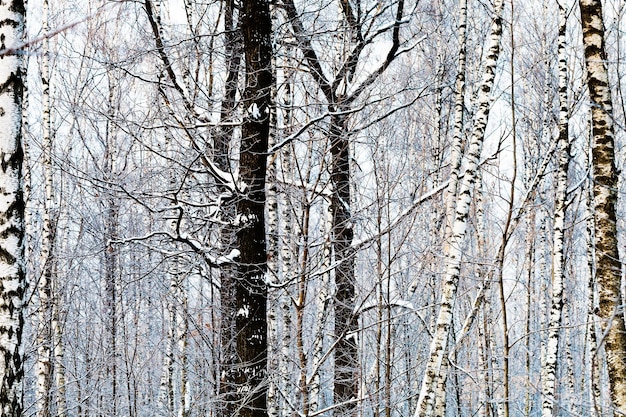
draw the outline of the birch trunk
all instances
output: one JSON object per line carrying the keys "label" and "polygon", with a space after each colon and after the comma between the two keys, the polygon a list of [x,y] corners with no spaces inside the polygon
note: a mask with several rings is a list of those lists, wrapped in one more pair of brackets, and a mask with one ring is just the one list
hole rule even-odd
{"label": "birch trunk", "polygon": [[572,349],[572,325],[569,314],[570,306],[569,302],[565,301],[563,312],[563,321],[565,329],[564,333],[565,347],[565,356],[567,368],[567,379],[566,377],[568,400],[565,404],[569,406],[565,409],[572,415],[580,415],[580,411],[579,411],[575,401],[577,394],[575,391],[575,367]]}
{"label": "birch trunk", "polygon": [[503,0],[497,0],[495,6],[491,33],[484,74],[478,99],[478,108],[467,156],[467,166],[456,202],[456,208],[449,247],[446,251],[446,269],[442,292],[441,306],[438,315],[435,333],[430,346],[429,357],[422,381],[422,385],[414,417],[423,417],[432,415],[433,411],[434,393],[432,387],[433,381],[440,371],[446,344],[448,339],[460,273],[461,259],[473,189],[476,182],[478,163],[482,149],[487,122],[491,104],[491,91],[495,78],[495,70],[500,50],[500,40],[502,33],[502,18]]}
{"label": "birch trunk", "polygon": [[525,345],[525,354],[526,390],[524,405],[524,415],[529,416],[532,411],[532,396],[531,392],[532,380],[531,374],[532,370],[531,364],[531,353],[533,348],[531,345],[531,317],[534,281],[534,276],[535,260],[534,256],[535,244],[535,234],[536,212],[532,211],[527,222],[527,233],[525,253],[526,283],[526,296],[525,323],[524,332],[526,336]]}
{"label": "birch trunk", "polygon": [[[102,391],[103,407],[109,415],[117,415],[118,391],[117,363],[118,359],[118,314],[117,310],[118,298],[119,250],[111,243],[118,237],[119,219],[119,200],[112,193],[108,193],[102,203],[104,207],[103,220],[103,253],[104,297],[106,340],[105,345],[107,360],[105,368],[107,389]],[[115,77],[114,73],[107,73],[109,90],[105,145],[103,160],[104,174],[104,180],[108,183],[113,183],[116,155],[117,150],[115,145],[116,127],[114,121],[117,116],[117,110],[115,102]]]}
{"label": "birch trunk", "polygon": [[466,33],[467,29],[467,0],[459,0],[459,19],[458,32],[459,52],[455,91],[454,118],[454,126],[453,141],[450,152],[450,165],[449,182],[446,192],[446,226],[445,241],[447,242],[452,233],[451,229],[454,219],[455,205],[458,186],[458,181],[462,159],[463,138],[464,134],[465,92],[465,84],[467,37]]}
{"label": "birch trunk", "polygon": [[[280,265],[279,261],[279,234],[278,200],[277,158],[273,154],[268,162],[267,173],[267,180],[268,184],[266,196],[267,218],[267,259],[268,278],[271,283],[280,285],[282,281],[279,272]],[[268,343],[271,348],[268,353],[268,369],[270,373],[267,398],[268,410],[268,417],[279,417],[280,404],[280,384],[283,380],[279,373],[277,377],[272,375],[279,369],[282,358],[275,347],[279,345],[278,332],[279,321],[276,315],[280,297],[277,292],[282,293],[282,287],[278,291],[270,287],[268,294]],[[277,109],[273,108],[270,115],[270,124],[277,131]],[[268,145],[271,149],[276,143],[276,135],[270,134]],[[272,101],[276,101],[277,88],[275,83],[272,88]],[[278,79],[278,72],[273,58],[274,77]],[[272,11],[273,16],[276,11]]]}
{"label": "birch trunk", "polygon": [[588,351],[589,362],[587,371],[589,383],[589,398],[590,410],[589,415],[593,417],[601,415],[602,407],[601,394],[599,382],[600,375],[599,374],[600,370],[598,365],[599,359],[598,357],[596,316],[597,302],[595,275],[594,230],[593,207],[593,200],[592,187],[587,184],[586,201],[586,228],[587,248],[586,252],[588,276],[587,287],[588,292],[587,307],[587,317],[586,344]]}
{"label": "birch trunk", "polygon": [[317,411],[320,403],[321,391],[320,369],[324,355],[324,338],[326,322],[331,299],[328,293],[328,289],[330,284],[330,276],[332,249],[331,243],[332,217],[331,211],[324,207],[323,211],[324,213],[323,230],[324,238],[322,266],[323,271],[319,285],[319,290],[315,298],[316,308],[316,328],[315,337],[313,343],[312,373],[310,385],[310,409],[313,413]]}
{"label": "birch trunk", "polygon": [[60,317],[59,304],[61,301],[57,290],[54,304],[52,307],[52,330],[53,349],[54,365],[54,381],[56,385],[55,397],[56,401],[56,417],[66,417],[67,413],[66,394],[66,383],[64,359],[65,354],[62,330],[60,323],[61,318]]}
{"label": "birch trunk", "polygon": [[621,266],[618,249],[616,222],[616,210],[618,178],[615,163],[614,132],[612,102],[607,64],[601,0],[579,0],[588,84],[591,103],[593,172],[594,184],[593,189],[594,201],[596,275],[599,288],[599,317],[602,330],[605,335],[604,342],[607,361],[611,397],[616,413],[626,413],[626,339],[626,329],[622,305],[621,282]]}
{"label": "birch trunk", "polygon": [[[174,338],[176,316],[174,303],[170,300],[167,300],[166,345],[160,382],[159,397],[159,407],[161,412],[164,417],[169,417],[174,415],[174,389],[173,385],[174,373],[174,358],[175,336]],[[171,289],[171,280],[170,287]]]}
{"label": "birch trunk", "polygon": [[[279,261],[279,239],[280,235],[277,166],[277,154],[269,156],[267,168],[266,216],[267,220],[267,266],[269,283],[280,285],[283,281],[279,269],[281,265]],[[280,384],[284,379],[276,372],[280,370],[281,355],[276,348],[279,344],[279,335],[278,331],[279,321],[276,313],[279,305],[280,293],[282,293],[282,288],[275,289],[270,287],[268,291],[268,347],[268,370],[269,374],[267,399],[268,417],[280,417],[280,402],[282,397],[278,394],[281,392]],[[279,120],[277,106],[273,106],[270,110],[270,130],[268,145],[270,149],[277,143],[277,136]],[[272,68],[274,80],[271,90],[271,102],[277,102],[280,73],[277,64],[277,56],[272,56]],[[279,15],[275,5],[270,8],[272,19],[278,19]]]}
{"label": "birch trunk", "polygon": [[24,266],[24,207],[22,174],[23,152],[21,139],[22,97],[22,56],[20,52],[8,50],[21,44],[25,11],[22,0],[13,0],[0,3],[0,31],[2,60],[0,62],[0,106],[2,110],[0,114],[0,150],[4,156],[0,172],[0,193],[2,197],[0,207],[0,280],[0,332],[3,336],[0,340],[0,353],[2,357],[0,364],[0,417],[22,416],[23,411],[23,400],[22,389],[24,372],[23,363],[22,335],[24,323],[23,309],[26,284]]}
{"label": "birch trunk", "polygon": [[188,299],[185,279],[178,270],[172,277],[175,281],[175,299],[179,307],[176,311],[176,334],[179,362],[179,388],[180,400],[177,417],[187,417],[190,415],[191,399],[191,395],[187,367],[188,360],[187,356],[188,344],[187,338],[188,334]]}
{"label": "birch trunk", "polygon": [[[283,319],[283,336],[281,350],[280,374],[285,384],[284,389],[285,393],[291,393],[295,391],[290,376],[290,364],[293,363],[291,347],[292,319],[292,309],[293,303],[290,288],[287,284],[281,294],[280,303]],[[293,219],[291,214],[292,203],[288,195],[283,195],[279,214],[282,227],[280,245],[280,256],[283,281],[290,282],[297,268],[294,264],[293,249]],[[301,266],[300,296],[296,306],[297,310],[302,306],[302,311],[297,311],[297,317],[299,359],[301,371],[300,393],[302,397],[302,407],[304,415],[308,409],[308,388],[306,382],[306,374],[307,364],[306,356],[301,349],[303,344],[302,340],[304,327],[303,322],[304,307],[306,302],[306,289],[308,284],[306,271],[308,260],[308,245],[306,241],[303,245],[302,263],[306,266]],[[283,179],[283,183],[287,184],[291,183],[291,157],[290,147],[288,144],[281,152],[280,157]],[[287,410],[288,398],[282,398],[281,410]],[[306,221],[308,224],[309,206],[304,208]],[[304,231],[305,239],[308,239],[308,231]],[[290,119],[287,114],[286,119]]]}
{"label": "birch trunk", "polygon": [[[40,261],[41,265],[41,274],[38,284],[37,292],[39,300],[37,335],[37,359],[36,366],[37,372],[36,389],[37,417],[50,417],[51,367],[51,307],[52,299],[51,290],[54,266],[54,256],[53,205],[52,152],[52,142],[50,120],[50,77],[49,54],[49,42],[46,38],[42,43],[41,72],[41,79],[43,88],[42,95],[43,114],[42,119],[42,155],[43,161],[45,198],[44,203],[43,224]],[[48,0],[44,0],[42,6],[42,32],[48,33],[48,16],[49,4]]]}
{"label": "birch trunk", "polygon": [[564,261],[564,238],[566,207],[568,172],[570,159],[568,89],[566,41],[566,25],[567,19],[565,7],[559,2],[558,60],[559,80],[559,95],[560,109],[559,113],[558,162],[558,167],[556,175],[556,190],[554,214],[554,224],[552,258],[552,288],[551,305],[545,361],[542,366],[541,376],[542,388],[542,417],[552,417],[555,400],[557,377],[557,364],[559,348],[559,342],[563,312],[563,295],[565,274]]}

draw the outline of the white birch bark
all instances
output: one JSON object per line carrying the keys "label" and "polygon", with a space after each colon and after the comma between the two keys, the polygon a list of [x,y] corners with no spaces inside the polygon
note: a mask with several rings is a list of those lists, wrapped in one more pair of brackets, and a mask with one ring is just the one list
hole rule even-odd
{"label": "white birch bark", "polygon": [[60,297],[57,296],[52,307],[52,322],[51,326],[53,346],[54,368],[55,395],[56,407],[56,417],[66,417],[67,413],[66,388],[66,383],[64,359],[65,353],[63,342],[62,331],[60,323],[60,313],[59,309]]}
{"label": "white birch bark", "polygon": [[567,403],[570,407],[566,410],[572,415],[581,415],[575,404],[576,395],[575,388],[575,378],[574,369],[575,367],[572,349],[572,325],[569,314],[570,308],[570,303],[566,300],[564,304],[563,313],[563,321],[565,329],[564,335],[565,347],[564,345],[567,370],[567,379],[566,377],[568,399]]}
{"label": "white birch bark", "polygon": [[[462,159],[464,132],[465,86],[466,56],[467,0],[459,0],[459,13],[458,36],[459,48],[455,89],[454,122],[453,140],[450,149],[450,163],[449,181],[445,195],[446,206],[445,210],[444,241],[446,246],[451,236],[454,218],[459,176]],[[445,415],[446,401],[446,390],[447,374],[449,367],[447,361],[436,379],[436,386],[435,411],[436,415]],[[441,137],[441,88],[438,88],[437,104],[438,110],[438,137]],[[443,84],[443,80],[439,81]]]}
{"label": "white birch bark", "polygon": [[[266,195],[267,229],[267,257],[268,279],[276,285],[282,281],[279,272],[280,265],[278,256],[279,248],[278,188],[277,167],[277,154],[268,157],[267,172],[267,190]],[[278,331],[279,322],[277,317],[278,297],[276,289],[269,287],[268,292],[268,313],[267,317],[268,335],[268,367],[269,371],[268,376],[267,407],[268,417],[278,417],[280,408],[279,384],[283,379],[274,373],[279,370],[280,356],[274,347],[279,346]],[[267,146],[271,148],[277,143],[278,120],[278,108],[274,105],[270,110],[270,122],[271,128]],[[272,102],[277,101],[281,73],[278,68],[276,56],[272,56],[272,69],[275,80],[271,88]],[[270,10],[273,19],[278,19],[279,15],[276,5],[271,5]]]}
{"label": "white birch bark", "polygon": [[21,140],[22,100],[22,53],[10,49],[21,45],[25,12],[22,0],[0,2],[0,54],[3,54],[0,63],[0,142],[0,151],[3,156],[0,171],[0,336],[0,354],[3,358],[0,362],[0,417],[21,416],[23,411],[22,387],[23,383],[23,350],[22,345],[24,293],[26,287],[24,265],[24,209],[22,172],[23,152]]}
{"label": "white birch bark", "polygon": [[181,274],[176,274],[172,277],[176,278],[176,299],[180,306],[177,310],[176,319],[177,341],[179,360],[179,379],[180,401],[177,417],[187,417],[190,415],[191,400],[191,395],[187,368],[188,364],[188,355],[187,351],[188,345],[188,321],[187,317],[188,313],[188,301],[186,283],[187,282]]}
{"label": "white birch bark", "polygon": [[[292,328],[292,298],[290,292],[290,286],[286,285],[281,293],[280,302],[283,320],[283,336],[281,346],[280,377],[284,384],[284,392],[287,394],[295,392],[291,379],[289,364],[293,362],[291,348],[292,342],[291,338]],[[279,216],[281,220],[280,247],[280,257],[283,281],[288,282],[294,277],[295,266],[292,248],[293,230],[290,197],[283,194],[283,199],[281,200]],[[284,185],[292,182],[290,177],[291,167],[291,149],[289,145],[283,147],[280,157]],[[300,355],[300,366],[304,369],[305,379],[300,382],[301,395],[306,399],[308,395],[306,383],[306,360]],[[288,403],[293,398],[283,398],[281,405],[281,410],[288,410]],[[303,308],[306,301],[304,298],[298,301],[298,308]],[[308,399],[302,403],[304,409],[308,409]],[[304,264],[302,274],[307,275],[304,271],[308,267]],[[305,294],[307,282],[302,283]],[[308,258],[303,260],[308,263]],[[309,251],[305,247],[303,251]],[[297,317],[299,322],[301,317]],[[299,337],[304,336],[299,333]],[[304,329],[298,329],[299,332]]]}
{"label": "white birch bark", "polygon": [[[490,357],[491,353],[489,333],[492,327],[488,322],[491,318],[490,309],[491,289],[491,276],[486,270],[485,266],[479,265],[477,272],[477,280],[482,280],[484,292],[482,306],[482,312],[483,322],[478,327],[480,332],[479,337],[483,340],[482,347],[479,359],[479,369],[483,370],[482,380],[483,386],[479,394],[480,408],[481,412],[484,417],[491,417],[491,406],[492,378]],[[479,169],[477,183],[481,185],[476,188],[475,204],[476,210],[476,232],[477,250],[480,257],[485,257],[487,254],[487,245],[485,227],[484,201],[482,185],[482,174]]]}
{"label": "white birch bark", "polygon": [[497,0],[495,4],[493,21],[487,54],[484,74],[478,99],[478,107],[467,155],[467,166],[457,199],[455,216],[450,239],[450,244],[446,253],[446,271],[442,291],[441,306],[438,314],[436,327],[434,336],[430,346],[429,356],[414,417],[423,417],[432,415],[433,410],[434,394],[432,387],[433,380],[439,372],[449,334],[461,266],[462,246],[464,242],[473,189],[475,185],[479,160],[482,149],[487,122],[491,105],[491,91],[495,78],[495,69],[499,56],[502,31],[502,18],[503,0]]}
{"label": "white birch bark", "polygon": [[588,399],[590,406],[589,416],[593,417],[601,415],[602,407],[601,393],[599,384],[600,372],[598,364],[597,329],[596,323],[597,295],[595,276],[594,232],[593,207],[593,200],[592,187],[588,185],[586,194],[586,229],[587,249],[586,253],[587,261],[588,278],[587,287],[588,292],[587,307],[587,313],[586,346],[588,350],[588,357],[587,372],[589,384],[589,395]]}
{"label": "white birch bark", "polygon": [[[43,217],[43,225],[40,260],[41,270],[37,291],[39,300],[37,333],[36,392],[37,417],[50,417],[51,363],[51,284],[54,266],[53,251],[54,241],[52,213],[53,209],[52,149],[52,142],[50,120],[50,78],[49,55],[49,42],[46,38],[42,43],[41,72],[42,90],[42,106],[43,110],[42,121],[42,162],[44,173],[44,183],[45,195]],[[48,0],[44,0],[42,7],[42,32],[48,33],[48,15],[49,5]]]}
{"label": "white birch bark", "polygon": [[166,345],[161,375],[158,402],[160,411],[162,416],[167,417],[173,416],[174,410],[174,390],[173,386],[174,368],[174,353],[175,339],[174,334],[176,317],[175,312],[175,308],[172,302],[167,300]]}
{"label": "white birch bark", "polygon": [[622,267],[620,261],[617,237],[616,212],[618,178],[615,162],[614,128],[611,90],[607,66],[602,5],[601,0],[579,0],[587,74],[587,82],[591,104],[592,132],[593,139],[592,148],[595,237],[596,276],[599,289],[599,311],[600,325],[605,336],[603,340],[607,364],[611,398],[616,414],[626,414],[626,339],[626,328],[622,303],[621,284]]}
{"label": "white birch bark", "polygon": [[556,391],[557,364],[559,348],[559,342],[563,312],[563,296],[565,272],[564,265],[564,237],[566,206],[568,172],[570,157],[570,147],[568,127],[569,107],[567,90],[568,86],[566,42],[566,25],[567,19],[565,7],[559,2],[558,68],[559,72],[559,100],[560,104],[559,117],[559,130],[558,167],[556,175],[556,190],[554,214],[552,261],[552,284],[551,307],[548,328],[548,337],[546,349],[545,361],[542,365],[541,377],[542,387],[542,417],[552,417]]}
{"label": "white birch bark", "polygon": [[[161,373],[158,402],[160,414],[165,417],[175,416],[175,400],[174,381],[176,340],[177,314],[176,306],[177,284],[177,261],[173,259],[173,265],[169,267],[167,273],[169,280],[169,291],[165,301],[167,314],[165,318],[165,332],[166,342]],[[175,154],[172,150],[172,143],[173,139],[170,133],[166,130],[164,143],[166,152],[173,158]],[[170,175],[169,181],[171,190],[177,190],[176,181],[174,175]],[[178,219],[173,217],[169,223],[170,229],[174,231],[177,229]],[[172,201],[177,202],[177,195],[173,194]],[[158,8],[159,2],[155,2],[155,6],[158,13]]]}
{"label": "white birch bark", "polygon": [[462,153],[464,130],[465,88],[466,57],[467,39],[467,0],[459,0],[459,18],[458,33],[459,51],[457,72],[455,89],[454,122],[453,141],[450,150],[450,165],[449,182],[446,192],[446,226],[445,241],[447,242],[452,232],[451,228],[453,223],[458,181],[462,159]]}
{"label": "white birch bark", "polygon": [[312,375],[309,382],[310,392],[310,409],[312,413],[318,411],[321,398],[321,390],[320,369],[324,355],[324,339],[326,320],[331,300],[328,291],[330,283],[330,276],[332,249],[331,243],[332,217],[330,210],[324,207],[323,211],[325,214],[323,223],[324,243],[323,249],[322,270],[321,280],[315,300],[316,308],[316,321],[315,337],[313,342]]}

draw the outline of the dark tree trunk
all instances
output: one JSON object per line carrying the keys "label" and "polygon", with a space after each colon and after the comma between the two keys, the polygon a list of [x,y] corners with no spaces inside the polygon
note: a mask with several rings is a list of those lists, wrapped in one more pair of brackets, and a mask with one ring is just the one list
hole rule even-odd
{"label": "dark tree trunk", "polygon": [[272,83],[271,60],[271,20],[268,0],[243,0],[242,20],[246,73],[246,85],[244,95],[244,113],[239,165],[239,195],[237,200],[236,237],[240,255],[235,286],[237,309],[236,315],[237,353],[236,375],[238,408],[236,414],[245,417],[267,417],[267,384],[266,379],[267,357],[267,291],[266,280],[267,258],[264,214],[266,169],[270,119],[270,92]]}
{"label": "dark tree trunk", "polygon": [[331,169],[331,180],[333,191],[331,202],[332,219],[332,241],[336,265],[335,274],[336,293],[334,298],[335,318],[335,336],[337,340],[335,352],[335,368],[334,401],[337,406],[334,415],[343,416],[349,416],[356,410],[355,403],[348,401],[357,399],[358,392],[357,341],[357,324],[353,309],[355,304],[355,290],[354,251],[351,246],[353,239],[353,230],[350,209],[351,203],[350,180],[350,150],[346,125],[346,116],[335,109],[335,115],[331,117],[330,135],[332,164]]}
{"label": "dark tree trunk", "polygon": [[[231,172],[231,164],[229,154],[230,145],[234,137],[234,113],[237,106],[237,89],[239,81],[239,73],[241,65],[241,51],[242,43],[240,27],[235,16],[235,0],[226,0],[224,15],[225,29],[225,43],[227,74],[224,95],[220,112],[220,125],[215,129],[213,141],[214,160],[218,168],[225,172]],[[219,363],[221,378],[219,387],[220,401],[218,408],[218,416],[229,417],[235,415],[236,409],[235,396],[236,390],[234,369],[236,354],[235,348],[236,342],[236,329],[235,316],[236,312],[235,287],[236,266],[232,264],[227,264],[222,266],[220,273],[221,324],[220,329],[221,354]],[[221,248],[224,254],[228,254],[237,247],[235,229],[232,225],[235,218],[235,209],[234,200],[224,201],[222,209],[222,214],[225,225],[220,229],[220,238]]]}

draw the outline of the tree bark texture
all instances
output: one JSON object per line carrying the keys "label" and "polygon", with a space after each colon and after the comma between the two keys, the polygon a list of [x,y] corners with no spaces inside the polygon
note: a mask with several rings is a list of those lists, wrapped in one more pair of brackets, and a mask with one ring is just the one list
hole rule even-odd
{"label": "tree bark texture", "polygon": [[556,176],[556,190],[554,214],[552,261],[552,293],[545,363],[542,364],[541,376],[542,390],[542,417],[549,417],[553,415],[557,385],[557,364],[559,349],[559,343],[564,305],[563,295],[565,279],[564,256],[564,239],[568,174],[570,156],[569,127],[568,83],[566,43],[566,24],[567,20],[566,11],[563,4],[559,3],[558,65],[559,77],[559,98],[560,108],[559,113],[558,166]]}
{"label": "tree bark texture", "polygon": [[271,59],[272,54],[269,0],[244,0],[241,12],[246,72],[246,85],[243,98],[245,116],[242,127],[239,167],[239,193],[237,204],[237,243],[240,253],[235,289],[237,308],[236,316],[237,344],[237,360],[236,375],[238,408],[236,414],[243,417],[267,417],[267,383],[266,379],[267,357],[267,287],[266,283],[267,257],[265,234],[265,189],[267,154],[270,122],[271,90],[272,82]]}
{"label": "tree bark texture", "polygon": [[596,277],[599,288],[599,314],[601,329],[606,336],[604,340],[612,402],[618,413],[626,413],[626,332],[622,305],[621,284],[621,266],[619,257],[616,224],[616,210],[618,178],[615,163],[614,132],[612,101],[607,65],[602,6],[601,0],[579,0],[580,7],[587,78],[591,104],[592,132],[592,154],[595,237]]}
{"label": "tree bark texture", "polygon": [[[43,112],[42,119],[42,153],[44,174],[45,202],[43,217],[43,227],[41,239],[41,254],[40,259],[41,271],[37,291],[39,301],[37,339],[37,360],[36,364],[37,374],[36,389],[37,417],[50,417],[51,363],[51,352],[52,332],[51,328],[52,302],[52,296],[51,291],[54,266],[54,261],[53,199],[52,158],[52,143],[50,113],[50,77],[49,54],[49,42],[46,38],[42,43],[41,71]],[[49,4],[48,0],[43,0],[42,32],[48,33],[48,16]]]}
{"label": "tree bark texture", "polygon": [[2,156],[0,168],[0,343],[0,417],[21,416],[23,411],[22,387],[24,374],[22,344],[22,335],[24,323],[23,308],[26,283],[24,265],[24,206],[22,174],[23,153],[21,131],[23,82],[22,56],[19,50],[9,50],[21,44],[24,25],[25,8],[22,0],[14,0],[0,3],[0,50],[7,52],[0,58],[0,149]]}
{"label": "tree bark texture", "polygon": [[354,251],[351,245],[354,237],[350,208],[351,199],[350,184],[350,154],[349,143],[345,126],[345,116],[338,114],[331,117],[330,135],[331,153],[332,159],[331,166],[331,182],[333,189],[331,201],[331,210],[333,218],[332,239],[336,266],[335,271],[335,279],[336,291],[334,299],[335,317],[335,334],[336,340],[335,361],[334,401],[337,406],[335,413],[345,416],[356,409],[353,404],[347,402],[357,400],[358,390],[357,341],[357,321],[354,313],[355,291]]}

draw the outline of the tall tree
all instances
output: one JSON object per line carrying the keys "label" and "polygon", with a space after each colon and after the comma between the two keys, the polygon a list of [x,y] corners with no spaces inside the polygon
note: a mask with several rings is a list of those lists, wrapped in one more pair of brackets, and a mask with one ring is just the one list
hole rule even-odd
{"label": "tall tree", "polygon": [[[358,331],[358,317],[355,313],[356,298],[355,275],[355,250],[352,245],[354,237],[351,188],[352,184],[351,166],[352,156],[350,140],[349,118],[355,103],[389,67],[400,53],[401,39],[400,30],[404,23],[404,0],[397,0],[392,22],[383,24],[381,30],[371,30],[380,14],[376,13],[370,22],[365,21],[364,5],[359,2],[339,1],[343,41],[347,47],[340,55],[336,68],[327,77],[321,53],[315,49],[299,15],[293,0],[282,0],[297,41],[317,85],[327,101],[330,120],[327,132],[331,158],[330,169],[332,228],[331,232],[336,291],[333,299],[335,314],[335,365],[334,390],[335,414],[348,416],[356,412],[359,387],[359,378],[357,341]],[[367,47],[379,37],[391,32],[391,45],[382,61],[368,73],[358,74],[359,66]]]}
{"label": "tall tree", "polygon": [[591,103],[593,190],[595,234],[596,278],[599,288],[599,315],[602,332],[606,335],[604,341],[608,370],[611,396],[616,414],[626,414],[626,334],[621,289],[621,276],[622,270],[618,248],[616,218],[616,211],[618,176],[615,164],[615,151],[613,110],[606,51],[603,12],[601,0],[579,0],[587,76],[587,83]]}
{"label": "tall tree", "polygon": [[[43,88],[42,97],[43,116],[42,121],[42,142],[45,191],[41,253],[41,275],[38,281],[37,289],[39,301],[37,339],[37,378],[36,389],[38,417],[50,417],[51,360],[51,349],[52,331],[51,327],[52,311],[52,298],[51,291],[54,267],[54,263],[53,198],[52,159],[52,144],[50,94],[50,76],[49,39],[42,41],[41,78]],[[42,30],[45,34],[49,31],[48,23],[49,1],[43,0]]]}
{"label": "tall tree", "polygon": [[267,417],[266,381],[267,353],[267,285],[266,281],[267,265],[267,256],[265,232],[265,187],[270,118],[272,75],[271,64],[272,50],[269,0],[245,0],[242,5],[241,14],[245,60],[245,89],[243,95],[244,115],[239,163],[239,194],[236,206],[237,214],[237,227],[236,238],[239,254],[235,295],[237,305],[236,322],[237,339],[236,350],[237,354],[236,373],[238,404],[238,415],[245,417]]}
{"label": "tall tree", "polygon": [[0,151],[3,155],[0,167],[0,193],[2,197],[0,207],[0,305],[0,351],[2,357],[0,364],[0,417],[22,416],[23,408],[22,386],[24,373],[22,345],[24,292],[26,287],[24,265],[24,207],[22,173],[23,154],[21,132],[23,79],[22,56],[20,49],[24,27],[25,6],[22,0],[15,0],[0,3],[0,126]]}
{"label": "tall tree", "polygon": [[486,127],[491,107],[491,91],[494,83],[496,66],[500,51],[500,41],[502,33],[502,20],[503,0],[498,0],[495,4],[489,44],[486,59],[485,69],[477,102],[478,106],[467,154],[467,167],[456,200],[456,206],[449,244],[445,251],[446,261],[446,269],[442,292],[441,303],[435,330],[430,347],[429,357],[424,375],[416,409],[414,413],[415,417],[424,417],[432,415],[434,406],[435,385],[434,380],[439,376],[452,322],[453,309],[457,293],[461,264],[462,246],[465,238],[473,191],[477,178],[478,164],[483,145]]}
{"label": "tall tree", "polygon": [[562,1],[558,1],[559,15],[558,45],[559,99],[560,106],[559,115],[558,160],[558,167],[556,175],[556,190],[554,214],[554,224],[552,258],[552,302],[548,327],[548,340],[546,348],[546,359],[543,365],[541,378],[543,399],[542,406],[542,417],[552,417],[556,391],[558,353],[564,302],[563,296],[565,275],[564,260],[564,241],[567,189],[568,173],[570,158],[568,87],[566,43],[566,28],[567,18],[566,7]]}

